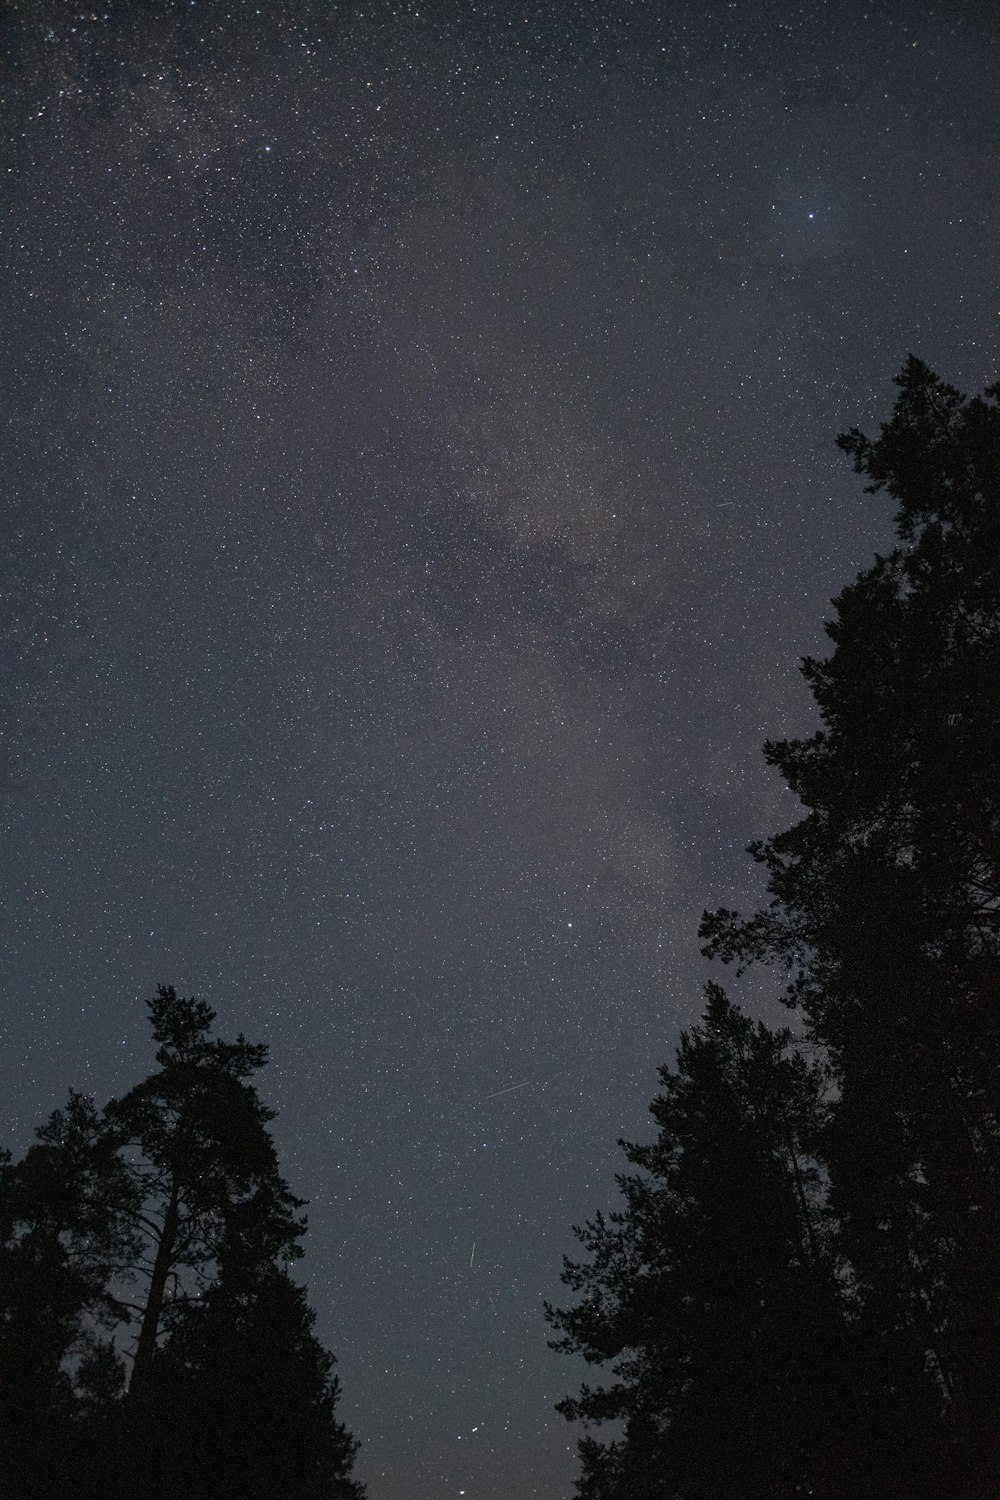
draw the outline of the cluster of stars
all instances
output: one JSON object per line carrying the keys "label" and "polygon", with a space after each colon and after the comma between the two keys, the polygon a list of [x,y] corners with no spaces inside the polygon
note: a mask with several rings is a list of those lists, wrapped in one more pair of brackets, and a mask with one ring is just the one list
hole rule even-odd
{"label": "cluster of stars", "polygon": [[82,12],[25,4],[14,18],[1,291],[15,366],[7,391],[6,664],[5,974],[17,1004],[5,1021],[4,1090],[14,1150],[71,1086],[119,1094],[151,1066],[141,1002],[159,981],[207,996],[226,1031],[269,1041],[278,1151],[295,1190],[312,1200],[305,1271],[321,1334],[334,1351],[372,1500],[550,1500],[573,1483],[572,1435],[551,1408],[576,1378],[547,1348],[541,1300],[554,1299],[572,1224],[613,1203],[618,1136],[640,1137],[658,1066],[701,1007],[697,920],[703,906],[751,904],[756,886],[743,846],[795,816],[758,745],[812,727],[797,657],[822,650],[826,602],[887,539],[888,513],[862,493],[831,442],[843,426],[874,427],[891,403],[891,376],[911,347],[967,389],[996,377],[979,365],[999,269],[987,219],[996,112],[983,20],[969,28],[962,2],[901,21],[890,6],[858,5],[849,49],[824,5],[625,7],[588,0],[531,5],[260,6],[200,2]]}

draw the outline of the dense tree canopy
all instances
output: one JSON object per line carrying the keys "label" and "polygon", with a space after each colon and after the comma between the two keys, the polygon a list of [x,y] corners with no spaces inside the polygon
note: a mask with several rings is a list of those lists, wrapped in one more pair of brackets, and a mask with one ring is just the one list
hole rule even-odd
{"label": "dense tree canopy", "polygon": [[[111,1288],[139,1248],[127,1220],[132,1204],[130,1179],[90,1100],[72,1091],[65,1109],[53,1112],[22,1162],[12,1166],[8,1152],[0,1169],[0,1469],[13,1494],[40,1495],[59,1492],[60,1476],[76,1457],[76,1425],[93,1403],[95,1385],[109,1359],[116,1368],[121,1364],[107,1341],[120,1316]],[[117,1395],[122,1389],[119,1370],[111,1379]]]}
{"label": "dense tree canopy", "polygon": [[897,500],[897,547],[842,593],[828,630],[836,648],[828,660],[803,663],[824,725],[811,739],[768,744],[765,753],[808,809],[801,823],[752,849],[768,871],[771,906],[747,921],[726,910],[705,917],[707,952],[743,963],[779,958],[792,970],[788,998],[800,1007],[811,1035],[830,1050],[841,1091],[827,1147],[843,1248],[863,1292],[864,1315],[890,1350],[899,1389],[921,1390],[912,1422],[922,1427],[929,1379],[954,1441],[948,1464],[998,1478],[996,1413],[1000,1374],[1000,1136],[1000,783],[997,754],[1000,725],[1000,387],[970,402],[912,357],[901,374],[895,413],[874,442],[855,430],[838,440],[876,491],[885,490]]}
{"label": "dense tree canopy", "polygon": [[154,1492],[164,1500],[213,1495],[253,1500],[332,1500],[362,1493],[349,1476],[356,1444],[334,1415],[338,1392],[332,1358],[315,1339],[305,1293],[287,1275],[305,1227],[297,1200],[281,1176],[268,1124],[273,1117],[249,1080],[266,1062],[266,1048],[211,1037],[214,1012],[203,1002],[161,987],[150,1006],[158,1070],[102,1111],[77,1093],[42,1128],[23,1162],[0,1166],[0,1459],[4,1464],[5,1497],[121,1497]]}
{"label": "dense tree canopy", "polygon": [[221,1247],[233,1214],[253,1206],[253,1231],[271,1257],[299,1255],[297,1240],[305,1228],[294,1212],[301,1207],[279,1175],[276,1154],[266,1126],[273,1117],[247,1079],[266,1063],[266,1047],[249,1045],[242,1036],[230,1044],[208,1037],[214,1015],[204,1002],[180,997],[163,987],[150,1006],[159,1070],[107,1107],[104,1117],[120,1152],[127,1157],[132,1187],[131,1226],[148,1241],[143,1274],[146,1292],[137,1309],[139,1324],[131,1386],[135,1388],[146,1378],[158,1337],[190,1295],[196,1295],[218,1268]]}
{"label": "dense tree canopy", "polygon": [[148,1397],[154,1420],[148,1425],[161,1484],[187,1500],[241,1500],[247,1496],[294,1496],[296,1500],[347,1500],[358,1495],[358,1487],[347,1478],[357,1446],[334,1415],[339,1392],[331,1356],[312,1334],[314,1318],[303,1290],[282,1269],[261,1270],[226,1256],[224,1273],[198,1305],[189,1305],[154,1362]]}
{"label": "dense tree canopy", "polygon": [[[705,953],[739,965],[777,962],[787,970],[785,997],[826,1069],[826,1090],[814,1092],[807,1151],[813,1200],[808,1219],[823,1274],[806,1288],[788,1236],[792,1157],[784,1157],[784,1197],[731,1131],[732,1104],[702,1082],[706,1106],[700,1139],[673,1103],[652,1106],[662,1132],[658,1147],[627,1149],[646,1177],[623,1180],[626,1214],[583,1231],[592,1260],[565,1277],[587,1300],[556,1318],[569,1347],[597,1360],[625,1356],[626,1379],[610,1393],[588,1393],[563,1407],[569,1416],[625,1418],[623,1443],[585,1442],[581,1494],[598,1497],[779,1495],[789,1477],[795,1493],[850,1495],[874,1486],[882,1494],[985,1497],[1000,1494],[1000,986],[1000,817],[997,748],[1000,723],[1000,386],[969,401],[912,357],[899,376],[896,410],[875,441],[854,430],[838,440],[875,491],[897,500],[897,545],[834,600],[830,657],[803,663],[822,726],[811,738],[767,744],[764,752],[805,806],[801,822],[750,849],[767,870],[770,905],[748,918],[725,909],[704,915]],[[754,1415],[746,1442],[765,1420],[786,1471],[755,1450],[747,1474],[719,1473],[719,1414],[730,1408],[699,1372],[702,1360],[717,1380],[727,1366],[721,1334],[696,1322],[712,1305],[705,1282],[735,1299],[724,1315],[733,1360],[750,1375],[738,1409]],[[770,1349],[755,1323],[769,1299],[746,1275],[750,1241],[782,1285],[786,1342]],[[636,1416],[659,1445],[649,1476],[628,1478]],[[693,1203],[715,1228],[701,1253],[686,1264],[676,1245],[690,1229]],[[832,1379],[842,1395],[828,1407],[852,1441],[839,1443],[804,1394],[821,1392]],[[694,1085],[692,1038],[686,1038],[664,1099],[677,1102]],[[790,1379],[793,1326],[813,1330],[826,1331],[803,1346],[800,1383]],[[646,1324],[624,1315],[655,1284],[659,1301]],[[691,1194],[677,1186],[712,1151],[716,1166]],[[687,1413],[699,1413],[703,1439],[691,1447]],[[749,1188],[745,1198],[722,1187],[730,1178]],[[712,1036],[711,1006],[697,1049]],[[742,1248],[734,1263],[727,1234]]]}
{"label": "dense tree canopy", "polygon": [[650,1107],[659,1132],[653,1145],[625,1144],[626,1157],[639,1172],[618,1178],[625,1208],[576,1231],[591,1259],[583,1263],[566,1262],[564,1281],[583,1298],[571,1311],[549,1311],[550,1321],[566,1335],[554,1347],[581,1352],[592,1362],[615,1360],[616,1382],[560,1404],[564,1415],[589,1421],[622,1420],[623,1438],[604,1447],[586,1444],[584,1496],[780,1497],[797,1495],[814,1480],[821,1460],[829,1469],[844,1469],[837,1428],[849,1419],[844,1367],[850,1335],[843,1318],[816,1154],[826,1115],[824,1071],[790,1048],[790,1035],[750,1022],[717,986],[710,986],[703,1023],[681,1037],[675,1070],[660,1068],[662,1091]]}

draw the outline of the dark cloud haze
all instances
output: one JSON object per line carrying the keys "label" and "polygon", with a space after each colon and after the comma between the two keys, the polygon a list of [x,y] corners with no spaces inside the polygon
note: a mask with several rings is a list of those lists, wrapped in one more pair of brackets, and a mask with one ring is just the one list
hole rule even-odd
{"label": "dark cloud haze", "polygon": [[15,4],[3,19],[3,745],[3,1131],[17,1152],[71,1083],[105,1101],[152,1065],[143,1001],[160,981],[211,1000],[223,1031],[270,1042],[273,1061],[263,1080],[287,1177],[311,1202],[305,1277],[339,1370],[371,1500],[559,1500],[571,1491],[576,1433],[551,1408],[580,1378],[580,1366],[547,1350],[541,1300],[555,1297],[571,1224],[615,1202],[616,1136],[645,1138],[656,1069],[702,1007],[696,921],[705,904],[751,902],[757,887],[743,845],[795,816],[795,802],[763,764],[759,744],[813,723],[796,658],[821,646],[827,600],[891,538],[889,504],[865,496],[832,437],[889,415],[893,375],[910,349],[966,390],[996,379],[999,12],[992,3],[475,3]]}

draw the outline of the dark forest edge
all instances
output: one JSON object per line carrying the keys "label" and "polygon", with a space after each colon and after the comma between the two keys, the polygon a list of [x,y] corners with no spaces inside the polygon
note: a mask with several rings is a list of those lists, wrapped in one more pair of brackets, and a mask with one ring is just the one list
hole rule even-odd
{"label": "dark forest edge", "polygon": [[36,1142],[18,1165],[5,1152],[0,1177],[0,1493],[8,1500],[128,1500],[144,1494],[162,1500],[359,1500],[365,1490],[350,1478],[357,1444],[335,1416],[339,1390],[332,1357],[317,1340],[305,1291],[289,1274],[305,1229],[303,1205],[281,1176],[268,1124],[274,1117],[249,1080],[267,1061],[266,1047],[211,1037],[214,1014],[206,1003],[161,986],[150,1007],[158,1070],[102,1111],[78,1092],[38,1130]]}
{"label": "dark forest edge", "polygon": [[[586,1258],[564,1263],[573,1306],[546,1309],[557,1347],[612,1369],[610,1384],[584,1387],[558,1409],[586,1425],[577,1490],[582,1500],[993,1500],[1000,1492],[1000,1069],[997,762],[1000,649],[1000,386],[969,401],[912,357],[902,371],[894,414],[874,442],[855,430],[838,440],[868,484],[897,501],[896,545],[834,600],[830,658],[803,662],[823,726],[814,736],[764,747],[806,811],[797,825],[750,847],[768,875],[769,904],[747,919],[725,908],[703,916],[704,952],[729,964],[777,966],[796,1031],[754,1023],[713,983],[701,1023],[684,1035],[651,1109],[659,1133],[651,1145],[622,1144],[631,1170],[618,1179],[623,1206],[577,1230]],[[211,1008],[164,987],[150,1004],[157,1070],[102,1111],[78,1092],[48,1119],[22,1161],[0,1160],[0,1491],[6,1500],[356,1500],[355,1441],[336,1416],[339,1387],[303,1289],[290,1275],[305,1228],[302,1207],[280,1174],[265,1107],[251,1080],[268,1059],[265,1047],[214,1038]],[[616,1436],[602,1441],[589,1430],[609,1421]]]}
{"label": "dark forest edge", "polygon": [[[767,872],[770,903],[747,919],[725,908],[703,916],[704,953],[736,966],[775,965],[800,1038],[753,1023],[713,984],[702,1022],[682,1037],[675,1066],[660,1069],[662,1091],[650,1107],[659,1132],[653,1145],[622,1144],[632,1171],[617,1178],[623,1205],[575,1230],[587,1257],[565,1263],[563,1281],[578,1298],[569,1309],[546,1309],[558,1348],[611,1368],[613,1379],[559,1404],[564,1416],[587,1423],[576,1490],[583,1500],[864,1500],[987,1500],[1000,1494],[1000,1114],[998,714],[1000,703],[1000,386],[969,401],[912,356],[902,370],[894,413],[875,441],[855,429],[837,440],[874,492],[896,500],[896,545],[835,599],[829,658],[802,662],[822,723],[811,738],[766,744],[765,754],[806,808],[801,822],[748,850]],[[611,1420],[617,1435],[601,1442],[589,1429]]]}

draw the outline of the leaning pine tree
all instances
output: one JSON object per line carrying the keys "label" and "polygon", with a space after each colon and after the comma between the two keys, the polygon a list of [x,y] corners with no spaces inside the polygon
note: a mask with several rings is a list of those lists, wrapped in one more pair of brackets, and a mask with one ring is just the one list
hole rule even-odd
{"label": "leaning pine tree", "polygon": [[[609,1240],[600,1220],[583,1234],[593,1259],[588,1267],[567,1266],[569,1285],[588,1292],[578,1308],[554,1315],[565,1344],[598,1361],[617,1357],[626,1377],[609,1393],[585,1391],[566,1414],[597,1420],[618,1416],[626,1423],[623,1442],[604,1445],[586,1439],[580,1493],[598,1500],[880,1493],[900,1500],[1000,1495],[1000,386],[968,401],[911,357],[899,379],[895,413],[875,441],[855,430],[838,440],[876,491],[897,500],[897,543],[835,601],[832,656],[804,668],[823,727],[810,739],[768,744],[767,760],[778,768],[807,809],[795,827],[751,847],[767,869],[771,904],[748,920],[726,909],[704,916],[705,953],[736,963],[783,963],[788,974],[786,996],[816,1054],[826,1059],[827,1086],[810,1140],[823,1271],[806,1301],[788,1285],[790,1321],[826,1330],[796,1356],[794,1337],[775,1344],[754,1324],[769,1302],[713,1252],[687,1270],[675,1246],[693,1212],[711,1224],[718,1243],[727,1243],[717,1218],[762,1245],[773,1244],[777,1221],[774,1196],[727,1201],[708,1180],[695,1193],[678,1194],[662,1163],[704,1159],[706,1147],[657,1100],[662,1143],[632,1157],[647,1177],[626,1185],[627,1212]],[[727,1426],[711,1421],[729,1406],[704,1383],[705,1357],[717,1378],[712,1330],[689,1333],[693,1313],[710,1308],[705,1275],[720,1296],[723,1283],[738,1304],[729,1313],[733,1360],[755,1371],[746,1411],[772,1411],[780,1452],[754,1454],[748,1470],[718,1472]],[[653,1317],[609,1317],[670,1269]],[[732,1108],[714,1100],[702,1128],[712,1144]],[[796,1269],[790,1247],[768,1261],[779,1279]],[[737,1159],[727,1148],[717,1162],[720,1183]],[[677,1078],[690,1069],[683,1044]]]}

